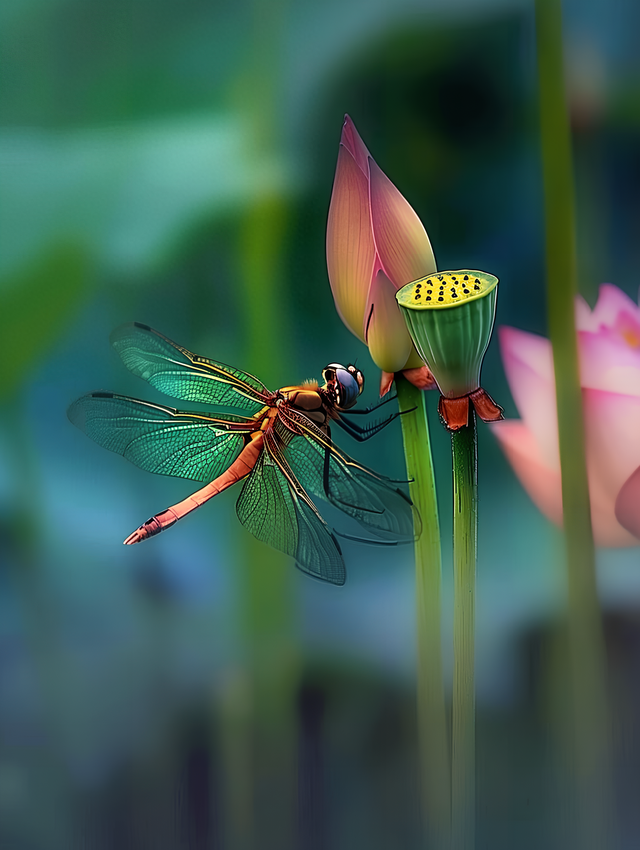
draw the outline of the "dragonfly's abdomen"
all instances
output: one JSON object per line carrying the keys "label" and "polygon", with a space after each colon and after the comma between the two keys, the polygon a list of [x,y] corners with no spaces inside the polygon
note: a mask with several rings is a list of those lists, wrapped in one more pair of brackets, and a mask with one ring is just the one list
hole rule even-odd
{"label": "dragonfly's abdomen", "polygon": [[182,501],[149,519],[123,542],[128,545],[140,542],[163,531],[219,493],[236,483],[249,474],[253,468],[263,448],[263,435],[258,431],[256,436],[245,446],[240,454],[224,473],[208,484]]}

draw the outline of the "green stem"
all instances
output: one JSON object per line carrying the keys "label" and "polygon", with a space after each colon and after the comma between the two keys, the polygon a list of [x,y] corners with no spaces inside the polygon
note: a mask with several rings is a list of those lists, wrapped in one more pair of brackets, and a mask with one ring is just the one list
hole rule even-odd
{"label": "green stem", "polygon": [[426,847],[441,850],[450,846],[450,771],[447,724],[443,679],[441,624],[441,575],[442,569],[438,512],[433,466],[424,394],[407,381],[401,374],[396,374],[396,384],[400,411],[409,411],[401,417],[404,449],[411,497],[422,519],[422,530],[415,543],[417,656],[417,713],[423,817],[425,825]]}
{"label": "green stem", "polygon": [[607,693],[604,643],[596,584],[595,559],[585,458],[585,444],[574,312],[576,268],[574,193],[570,129],[564,93],[561,0],[536,0],[536,18],[540,104],[542,158],[545,204],[548,319],[555,371],[568,587],[568,622],[573,750],[572,771],[575,781],[577,810],[574,822],[574,843],[585,850],[608,848],[611,839],[613,804],[609,716]]}
{"label": "green stem", "polygon": [[[239,780],[228,788],[234,833],[229,836],[231,845],[241,847],[258,846],[260,835],[268,835],[274,846],[287,850],[295,845],[296,743],[296,690],[299,684],[300,656],[295,639],[296,631],[293,574],[289,559],[249,535],[243,537],[244,555],[239,566],[243,609],[239,618],[243,627],[249,674],[240,696],[247,701],[246,708],[235,717],[228,734],[235,737],[237,753],[251,757],[244,765],[252,770],[236,776],[236,765],[231,761],[228,767],[230,777]],[[246,331],[246,362],[268,382],[284,372],[283,364],[288,360],[283,343],[271,345],[273,331],[282,328],[282,268],[288,220],[288,204],[285,198],[273,193],[256,200],[246,213],[241,227],[239,248],[242,307]],[[231,722],[229,714],[221,715]]]}
{"label": "green stem", "polygon": [[454,510],[453,518],[454,596],[454,673],[452,727],[452,850],[473,850],[475,838],[475,676],[475,592],[477,549],[477,439],[475,413],[471,408],[469,424],[451,435],[452,445]]}

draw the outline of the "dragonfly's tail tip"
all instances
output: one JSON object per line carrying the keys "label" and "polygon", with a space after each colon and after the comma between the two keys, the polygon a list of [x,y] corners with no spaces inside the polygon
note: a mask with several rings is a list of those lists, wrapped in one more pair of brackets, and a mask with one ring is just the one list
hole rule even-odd
{"label": "dragonfly's tail tip", "polygon": [[139,528],[128,536],[123,542],[123,545],[132,545],[142,541],[147,536],[140,532],[143,530]]}
{"label": "dragonfly's tail tip", "polygon": [[147,539],[148,535],[145,527],[142,525],[138,528],[129,535],[126,540],[122,541],[125,546],[133,546],[134,543],[141,543],[142,541]]}
{"label": "dragonfly's tail tip", "polygon": [[132,545],[147,539],[172,526],[176,522],[178,518],[172,509],[168,509],[157,516],[152,517],[148,520],[131,534],[123,541],[124,545]]}

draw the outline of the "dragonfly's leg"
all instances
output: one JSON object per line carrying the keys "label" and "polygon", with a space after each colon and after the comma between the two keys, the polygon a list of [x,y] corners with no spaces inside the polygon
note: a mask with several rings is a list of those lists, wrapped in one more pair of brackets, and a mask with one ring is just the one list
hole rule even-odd
{"label": "dragonfly's leg", "polygon": [[263,442],[263,435],[259,433],[243,449],[240,454],[224,473],[208,484],[182,501],[152,517],[125,539],[124,544],[129,545],[140,542],[151,537],[172,526],[180,519],[199,507],[207,501],[230,486],[248,475],[253,468],[262,450]]}
{"label": "dragonfly's leg", "polygon": [[351,409],[348,411],[349,415],[365,415],[370,413],[376,410],[382,406],[397,398],[397,394],[391,395],[389,394],[381,401],[364,409],[353,410]]}
{"label": "dragonfly's leg", "polygon": [[389,424],[402,414],[397,412],[384,420],[367,426],[361,426],[344,418],[344,414],[341,415],[341,419],[336,421],[339,426],[359,442],[363,442],[374,436],[382,430]]}
{"label": "dragonfly's leg", "polygon": [[[350,508],[357,510],[364,511],[368,513],[380,513],[382,512],[374,509],[365,508],[361,506],[354,505],[339,498],[336,494],[330,496],[329,489],[329,479],[331,452],[331,443],[329,442],[325,446],[323,474],[323,485],[325,496],[329,502],[344,510]],[[330,429],[328,429],[328,436],[330,441]]]}
{"label": "dragonfly's leg", "polygon": [[343,419],[339,420],[336,420],[336,424],[358,442],[362,442],[366,441],[367,437],[362,435],[361,429],[357,430],[353,427],[353,423],[350,423]]}
{"label": "dragonfly's leg", "polygon": [[336,422],[340,427],[354,439],[359,442],[365,442],[371,435],[366,433],[366,429],[356,429],[353,424],[343,419]]}
{"label": "dragonfly's leg", "polygon": [[326,498],[329,500],[329,482],[330,460],[330,444],[331,438],[330,429],[328,426],[327,431],[329,442],[325,447],[323,470],[323,486]]}

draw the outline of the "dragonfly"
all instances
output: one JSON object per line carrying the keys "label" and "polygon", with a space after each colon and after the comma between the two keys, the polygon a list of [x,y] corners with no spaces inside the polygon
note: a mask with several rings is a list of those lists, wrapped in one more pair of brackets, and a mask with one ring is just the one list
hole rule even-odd
{"label": "dragonfly", "polygon": [[337,449],[330,435],[334,423],[359,441],[368,440],[400,414],[364,426],[349,418],[353,414],[369,414],[391,398],[364,410],[352,410],[365,385],[362,372],[353,365],[330,364],[322,371],[324,385],[311,381],[270,391],[258,379],[245,372],[194,354],[146,325],[132,322],[113,331],[110,341],[128,369],[161,392],[178,400],[233,410],[206,412],[187,411],[110,392],[94,392],[77,399],[68,410],[69,419],[96,443],[122,456],[145,471],[207,482],[200,490],[148,519],[123,542],[129,546],[159,534],[232,485],[244,481],[236,506],[237,518],[256,538],[293,557],[299,569],[315,578],[340,586],[346,581],[346,568],[338,539],[312,500],[319,497],[341,510],[374,536],[367,541],[392,544],[414,540],[420,519],[409,498],[393,479],[380,476]]}

